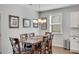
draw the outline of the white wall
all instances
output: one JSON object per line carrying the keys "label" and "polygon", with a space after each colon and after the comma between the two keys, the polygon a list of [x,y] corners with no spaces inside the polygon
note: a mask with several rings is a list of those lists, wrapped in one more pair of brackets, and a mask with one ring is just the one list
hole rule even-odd
{"label": "white wall", "polygon": [[75,11],[79,11],[79,5],[75,5],[75,6],[63,8],[52,10],[47,11],[43,12],[40,13],[40,17],[47,17],[48,19],[48,29],[44,31],[39,30],[41,31],[40,34],[42,34],[46,31],[49,31],[49,16],[55,13],[62,13],[63,15],[63,21],[61,22],[63,22],[62,26],[63,32],[63,34],[59,35],[54,35],[53,44],[54,45],[58,46],[63,47],[63,40],[69,38],[70,36],[70,30],[71,32],[70,23],[70,12]]}
{"label": "white wall", "polygon": [[[16,5],[0,5],[1,21],[1,25],[2,24],[1,28],[2,32],[1,30],[2,36],[1,40],[2,42],[2,53],[12,53],[12,49],[11,44],[9,40],[9,37],[18,37],[19,39],[20,35],[20,34],[24,33],[33,32],[36,34],[38,34],[38,28],[36,29],[37,28],[33,28],[32,23],[32,19],[38,18],[38,13],[28,8],[22,6]],[[19,24],[20,24],[19,28],[14,29],[10,28],[9,27],[9,19],[8,15],[12,15],[19,16]],[[24,28],[22,27],[23,21],[22,23],[22,18],[26,18],[31,19],[31,28]]]}

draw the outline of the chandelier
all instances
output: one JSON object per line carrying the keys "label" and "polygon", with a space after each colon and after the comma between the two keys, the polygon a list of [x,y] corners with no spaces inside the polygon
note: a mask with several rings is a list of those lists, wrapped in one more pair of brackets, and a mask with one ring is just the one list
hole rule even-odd
{"label": "chandelier", "polygon": [[[34,20],[33,19],[33,23],[41,23],[42,24],[47,22],[46,19],[48,18],[44,17],[40,18],[40,15],[39,18]],[[40,13],[40,3],[38,6],[39,11]]]}

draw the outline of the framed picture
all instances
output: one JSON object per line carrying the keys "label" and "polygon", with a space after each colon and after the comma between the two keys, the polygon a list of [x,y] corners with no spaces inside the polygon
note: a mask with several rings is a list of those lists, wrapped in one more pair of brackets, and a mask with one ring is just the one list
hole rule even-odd
{"label": "framed picture", "polygon": [[39,20],[35,19],[33,21],[33,28],[38,28],[38,21]]}
{"label": "framed picture", "polygon": [[26,28],[31,27],[31,20],[29,19],[23,18],[23,27]]}
{"label": "framed picture", "polygon": [[41,30],[47,30],[47,23],[43,23],[42,25],[41,23]]}
{"label": "framed picture", "polygon": [[44,17],[42,18],[41,18],[43,22],[42,24],[41,22],[41,30],[47,30],[47,19],[48,18]]}
{"label": "framed picture", "polygon": [[17,16],[9,15],[9,28],[19,28],[19,17]]}

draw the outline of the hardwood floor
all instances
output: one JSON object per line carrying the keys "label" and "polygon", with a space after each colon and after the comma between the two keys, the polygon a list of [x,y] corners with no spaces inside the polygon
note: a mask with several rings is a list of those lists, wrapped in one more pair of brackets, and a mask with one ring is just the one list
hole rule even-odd
{"label": "hardwood floor", "polygon": [[71,50],[67,50],[61,47],[59,47],[53,46],[52,50],[53,54],[75,54],[71,52],[69,51]]}
{"label": "hardwood floor", "polygon": [[[67,50],[61,47],[53,46],[52,49],[53,54],[76,54],[78,53],[73,53],[69,51],[71,50]],[[1,54],[1,53],[0,52],[0,54]],[[38,54],[38,53],[37,52],[37,54]]]}

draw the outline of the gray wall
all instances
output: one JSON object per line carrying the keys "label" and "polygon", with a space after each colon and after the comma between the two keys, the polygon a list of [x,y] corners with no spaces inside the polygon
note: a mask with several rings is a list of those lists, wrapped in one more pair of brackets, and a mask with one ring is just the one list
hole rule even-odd
{"label": "gray wall", "polygon": [[44,31],[42,30],[40,30],[40,34],[44,34],[45,31],[49,31],[49,16],[54,14],[55,13],[62,13],[63,15],[63,21],[61,22],[63,22],[62,26],[63,32],[63,34],[54,35],[53,44],[54,45],[58,46],[63,47],[63,41],[64,39],[68,39],[70,36],[70,30],[71,32],[70,23],[70,12],[75,11],[79,11],[79,5],[74,5],[74,6],[62,8],[58,9],[52,10],[41,12],[40,13],[40,17],[47,17],[48,19],[48,29]]}
{"label": "gray wall", "polygon": [[[2,23],[1,27],[1,31],[2,37],[1,36],[2,48],[1,46],[2,50],[2,53],[12,53],[12,49],[11,44],[9,40],[9,37],[15,37],[19,38],[20,36],[20,34],[24,33],[35,32],[33,33],[38,34],[38,28],[36,29],[37,28],[33,28],[32,24],[32,20],[36,18],[38,18],[38,13],[33,10],[30,9],[26,7],[24,7],[20,5],[0,5],[1,21],[1,25]],[[12,15],[19,16],[19,26],[20,28],[13,29],[11,28],[10,30],[9,25],[9,19],[8,15]],[[24,28],[22,27],[23,21],[22,23],[22,18],[26,18],[31,19],[31,27],[29,28]]]}
{"label": "gray wall", "polygon": [[0,54],[1,52],[1,13],[0,15]]}

